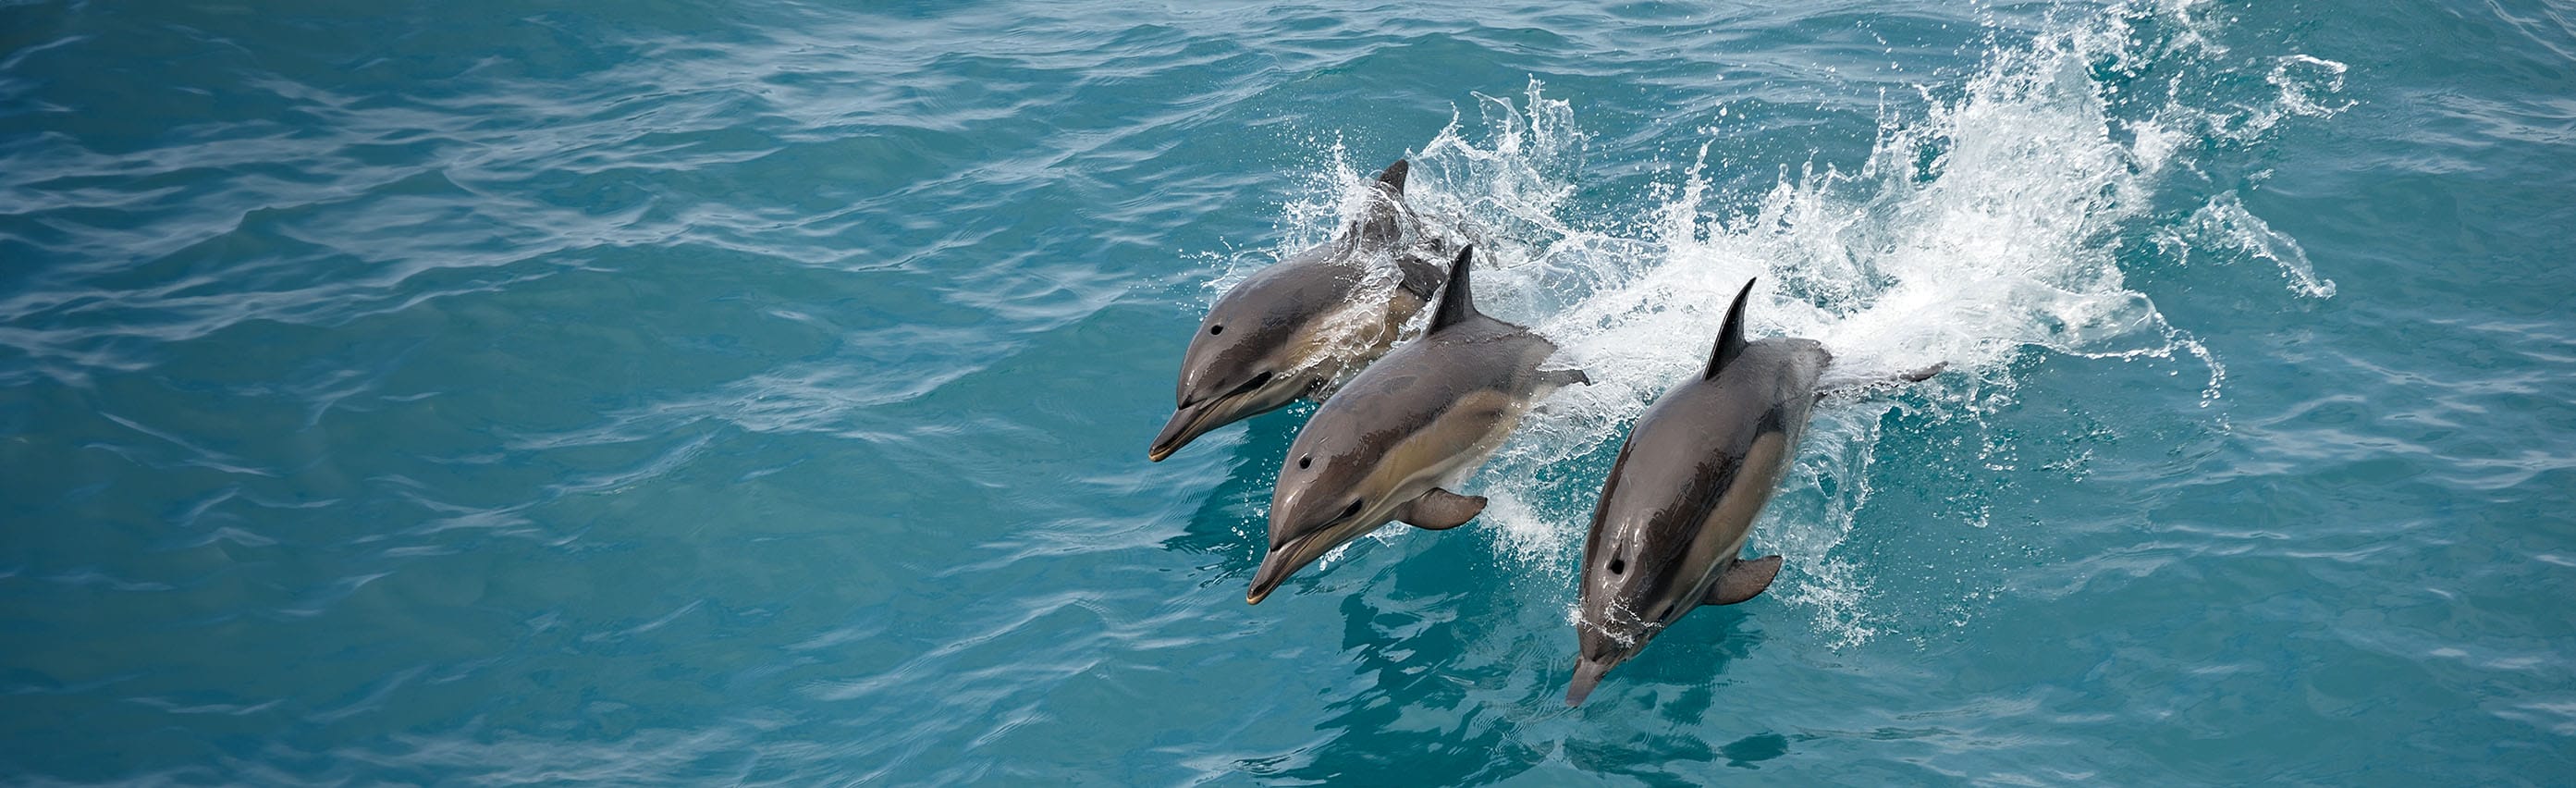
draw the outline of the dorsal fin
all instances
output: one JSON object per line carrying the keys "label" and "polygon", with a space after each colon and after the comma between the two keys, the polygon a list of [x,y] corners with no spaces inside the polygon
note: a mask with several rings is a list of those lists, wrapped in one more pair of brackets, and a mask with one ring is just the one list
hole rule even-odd
{"label": "dorsal fin", "polygon": [[1368,204],[1352,222],[1341,240],[1347,243],[1391,245],[1401,242],[1404,235],[1404,216],[1407,212],[1404,206],[1403,190],[1409,168],[1407,160],[1399,159],[1377,176]]}
{"label": "dorsal fin", "polygon": [[1383,170],[1377,177],[1378,181],[1389,186],[1398,194],[1403,194],[1409,169],[1409,162],[1404,159],[1399,159]]}
{"label": "dorsal fin", "polygon": [[1454,262],[1432,322],[1427,331],[1436,331],[1448,326],[1463,322],[1479,314],[1474,306],[1470,283],[1470,271],[1474,247],[1470,245],[1462,250]]}
{"label": "dorsal fin", "polygon": [[1715,379],[1724,366],[1742,353],[1747,344],[1744,335],[1744,314],[1749,296],[1758,277],[1748,281],[1732,303],[1703,375],[1703,380]]}

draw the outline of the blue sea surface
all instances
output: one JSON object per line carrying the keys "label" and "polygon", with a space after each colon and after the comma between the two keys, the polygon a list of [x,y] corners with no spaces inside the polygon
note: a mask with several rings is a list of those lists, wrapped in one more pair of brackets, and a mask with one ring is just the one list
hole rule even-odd
{"label": "blue sea surface", "polygon": [[[2570,785],[2576,769],[2576,7],[2541,0],[1267,4],[983,2],[0,2],[0,784],[1519,785]],[[1483,252],[1479,303],[1556,341],[1597,383],[1553,395],[1461,490],[1493,499],[1476,523],[1439,534],[1391,525],[1245,606],[1277,467],[1312,404],[1215,431],[1161,464],[1145,460],[1196,321],[1230,282],[1335,232],[1369,173],[1405,156],[1414,208]],[[1849,377],[1948,363],[1931,382],[1827,400],[1752,542],[1787,565],[1765,596],[1688,615],[1568,709],[1579,557],[1594,498],[1629,424],[1704,355],[1727,299],[1757,276],[1751,333],[1822,340]]]}

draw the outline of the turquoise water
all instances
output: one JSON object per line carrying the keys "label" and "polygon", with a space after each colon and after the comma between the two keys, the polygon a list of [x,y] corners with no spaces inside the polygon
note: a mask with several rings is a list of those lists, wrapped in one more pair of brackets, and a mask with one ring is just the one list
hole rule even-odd
{"label": "turquoise water", "polygon": [[[2576,777],[2576,279],[2576,10],[2535,1],[1405,5],[96,3],[16,0],[0,17],[0,783],[1235,784],[2567,784]],[[1556,339],[1600,383],[1551,398],[1468,487],[1495,500],[1479,522],[1445,533],[1382,531],[1245,607],[1275,468],[1310,405],[1214,432],[1160,465],[1144,461],[1194,323],[1223,285],[1331,232],[1364,174],[1409,155],[1418,206],[1488,251],[1479,303]],[[1624,427],[1698,359],[1733,288],[1761,275],[1752,333],[1816,337],[1857,373],[1951,363],[1925,386],[1825,404],[1753,542],[1788,565],[1765,597],[1692,614],[1567,710],[1580,535]]]}

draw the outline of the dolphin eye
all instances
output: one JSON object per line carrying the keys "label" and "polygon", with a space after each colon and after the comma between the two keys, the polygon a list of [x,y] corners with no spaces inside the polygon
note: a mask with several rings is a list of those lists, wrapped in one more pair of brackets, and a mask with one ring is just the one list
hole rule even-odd
{"label": "dolphin eye", "polygon": [[1610,560],[1607,567],[1609,572],[1615,575],[1623,573],[1626,564],[1623,558],[1615,557]]}
{"label": "dolphin eye", "polygon": [[1208,333],[1211,335],[1218,335],[1222,333],[1223,327],[1220,325],[1209,326]]}
{"label": "dolphin eye", "polygon": [[1306,469],[1311,466],[1312,458],[1310,454],[1309,456],[1301,457],[1298,461],[1298,467],[1301,469]]}
{"label": "dolphin eye", "polygon": [[1656,615],[1656,620],[1668,620],[1674,610],[1674,606],[1670,604],[1665,604]]}
{"label": "dolphin eye", "polygon": [[1363,507],[1364,500],[1354,500],[1344,511],[1341,516],[1343,518],[1349,518],[1357,515]]}

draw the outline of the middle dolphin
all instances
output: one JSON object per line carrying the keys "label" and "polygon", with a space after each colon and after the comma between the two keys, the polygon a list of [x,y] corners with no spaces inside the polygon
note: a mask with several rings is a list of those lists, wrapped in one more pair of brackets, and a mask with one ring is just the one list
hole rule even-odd
{"label": "middle dolphin", "polygon": [[1782,563],[1779,556],[1740,560],[1757,514],[1775,492],[1794,455],[1831,355],[1814,340],[1779,337],[1746,343],[1743,316],[1753,283],[1748,282],[1733,301],[1704,372],[1663,395],[1634,426],[1615,462],[1597,504],[1584,555],[1577,630],[1580,649],[1566,703],[1579,706],[1607,670],[1636,655],[1650,639],[1694,607],[1738,603],[1758,595],[1770,585]]}
{"label": "middle dolphin", "polygon": [[1269,549],[1251,584],[1246,601],[1257,605],[1291,574],[1342,544],[1397,519],[1427,530],[1445,530],[1465,523],[1482,511],[1487,499],[1446,490],[1475,469],[1510,433],[1532,404],[1566,384],[1591,382],[1580,370],[1539,370],[1558,348],[1525,328],[1485,316],[1475,309],[1470,284],[1472,246],[1457,256],[1428,332],[1368,367],[1319,408],[1295,439],[1278,475],[1270,508]]}

